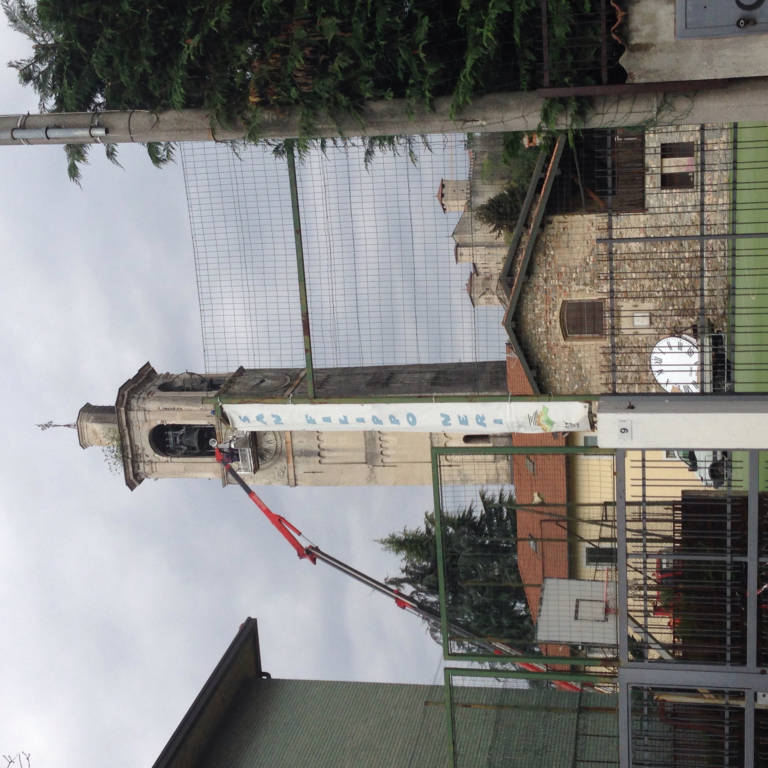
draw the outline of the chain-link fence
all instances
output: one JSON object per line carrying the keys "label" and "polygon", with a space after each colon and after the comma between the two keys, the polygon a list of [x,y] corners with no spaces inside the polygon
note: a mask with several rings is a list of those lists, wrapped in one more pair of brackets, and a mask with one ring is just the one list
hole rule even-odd
{"label": "chain-link fence", "polygon": [[[466,285],[478,276],[471,256],[483,232],[482,253],[500,260],[505,243],[464,213],[464,207],[472,208],[472,197],[491,195],[503,182],[488,178],[487,153],[472,148],[466,135],[440,135],[399,141],[370,158],[357,143],[312,149],[294,163],[265,146],[245,146],[235,154],[226,144],[185,145],[182,152],[194,246],[206,371],[232,370],[238,366],[262,367],[314,365],[319,368],[373,365],[499,360],[505,352],[500,307],[473,307]],[[291,167],[295,168],[296,199],[291,203]],[[476,168],[476,184],[468,181]]]}
{"label": "chain-link fence", "polygon": [[602,693],[583,688],[573,691],[564,691],[548,686],[534,675],[526,676],[501,670],[445,669],[446,693],[448,698],[453,764],[455,768],[523,766],[546,766],[550,768],[604,768],[619,765],[618,732],[618,699],[616,693]]}
{"label": "chain-link fence", "polygon": [[227,145],[185,145],[183,155],[195,252],[206,368],[297,366],[334,367],[493,360],[503,357],[502,320],[526,381],[522,389],[549,393],[763,391],[768,385],[767,286],[761,256],[768,241],[768,125],[685,125],[632,130],[585,131],[535,147],[541,137],[494,134],[409,137],[371,155],[355,143],[311,149],[295,163],[265,147],[245,147],[235,156]]}
{"label": "chain-link fence", "polygon": [[548,435],[547,440],[531,439],[533,445],[456,449],[434,449],[437,479],[435,492],[438,566],[444,649],[448,658],[503,659],[535,672],[556,671],[560,676],[555,685],[565,690],[575,689],[568,676],[570,670],[583,668],[596,674],[613,674],[617,654],[616,587],[616,527],[612,454],[587,447],[566,445]]}

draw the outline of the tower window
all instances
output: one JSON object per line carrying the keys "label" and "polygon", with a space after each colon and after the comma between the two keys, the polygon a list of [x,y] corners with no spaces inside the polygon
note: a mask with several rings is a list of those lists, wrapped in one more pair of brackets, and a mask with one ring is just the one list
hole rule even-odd
{"label": "tower window", "polygon": [[604,335],[603,300],[567,300],[562,302],[560,317],[562,331],[565,338],[583,338],[600,337]]}
{"label": "tower window", "polygon": [[154,450],[161,455],[171,457],[206,457],[214,455],[214,449],[209,443],[211,439],[216,439],[215,428],[210,425],[191,425],[167,424],[154,427],[150,434],[150,442]]}

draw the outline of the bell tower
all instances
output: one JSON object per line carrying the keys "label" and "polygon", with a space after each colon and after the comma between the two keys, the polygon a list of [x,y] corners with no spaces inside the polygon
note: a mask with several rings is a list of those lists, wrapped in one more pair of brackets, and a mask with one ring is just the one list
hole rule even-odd
{"label": "bell tower", "polygon": [[[407,430],[391,431],[374,418],[371,427],[380,424],[381,428],[329,429],[309,427],[282,429],[278,424],[253,431],[230,419],[222,403],[282,405],[309,399],[304,369],[240,369],[230,374],[158,373],[148,362],[120,387],[114,407],[85,404],[78,414],[76,426],[81,447],[119,445],[126,484],[132,491],[146,478],[215,478],[229,482],[222,466],[216,462],[211,441],[231,445],[237,459],[235,466],[252,485],[428,485],[431,481],[431,447],[481,442],[488,444],[509,444],[508,435],[477,435]],[[417,396],[425,400],[439,396],[470,397],[477,395],[506,395],[505,362],[315,369],[314,384],[324,401],[384,402]],[[509,481],[509,457],[496,457],[497,463],[489,459],[487,483]]]}

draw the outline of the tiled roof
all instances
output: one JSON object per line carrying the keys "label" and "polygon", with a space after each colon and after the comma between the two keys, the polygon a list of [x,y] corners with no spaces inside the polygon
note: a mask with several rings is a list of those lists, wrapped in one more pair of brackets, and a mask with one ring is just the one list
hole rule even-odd
{"label": "tiled roof", "polygon": [[[541,594],[541,585],[546,577],[565,578],[569,576],[568,561],[567,522],[556,518],[566,516],[565,505],[567,501],[567,467],[565,454],[514,454],[513,459],[513,480],[517,505],[529,505],[517,511],[518,565],[533,621],[537,620]],[[507,381],[509,393],[516,396],[533,394],[533,390],[519,358],[508,344],[507,349]],[[518,434],[513,435],[513,446],[558,447],[566,445],[565,435],[561,433],[537,434]],[[567,655],[567,649],[553,646],[545,651],[552,655]]]}
{"label": "tiled roof", "polygon": [[515,351],[512,345],[508,342],[506,346],[506,359],[507,387],[510,394],[517,395],[533,395],[534,391],[533,387],[520,357]]}
{"label": "tiled roof", "polygon": [[[537,620],[542,585],[544,577],[568,578],[567,520],[558,518],[564,518],[567,498],[566,477],[566,456],[539,454],[528,456],[517,453],[513,458],[513,478],[517,505],[529,505],[517,510],[518,564],[533,620]],[[562,446],[565,442],[563,435],[515,435],[515,444],[529,446],[537,445]]]}

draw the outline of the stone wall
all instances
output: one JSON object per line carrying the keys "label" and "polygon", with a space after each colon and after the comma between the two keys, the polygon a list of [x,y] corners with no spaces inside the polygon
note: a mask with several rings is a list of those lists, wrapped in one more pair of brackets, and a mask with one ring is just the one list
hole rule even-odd
{"label": "stone wall", "polygon": [[587,214],[549,217],[536,245],[526,281],[517,307],[515,332],[543,393],[589,393],[601,390],[604,339],[565,341],[560,326],[560,307],[564,299],[597,299],[603,297],[604,279],[597,253],[596,238],[604,234],[607,216]]}
{"label": "stone wall", "polygon": [[[702,225],[708,235],[728,232],[730,209],[729,173],[731,156],[729,131],[714,125],[704,131],[705,154],[702,178],[699,126],[646,131],[645,168],[646,211],[620,214],[571,214],[548,217],[535,248],[528,275],[516,312],[516,333],[544,393],[597,393],[610,391],[661,392],[650,369],[650,351],[663,336],[682,333],[701,334],[701,308],[708,328],[722,331],[726,325],[727,289],[727,241],[665,240],[626,242],[621,239],[697,235]],[[605,337],[594,339],[565,339],[559,321],[562,301],[571,299],[599,299],[603,300]],[[662,189],[660,148],[662,143],[695,142],[693,189]],[[597,242],[612,237],[612,243]]]}

